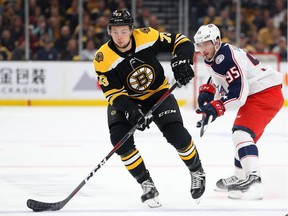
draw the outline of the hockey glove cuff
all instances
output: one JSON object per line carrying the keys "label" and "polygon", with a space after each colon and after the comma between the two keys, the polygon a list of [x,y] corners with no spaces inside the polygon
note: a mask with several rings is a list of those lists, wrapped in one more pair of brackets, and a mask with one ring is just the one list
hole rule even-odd
{"label": "hockey glove cuff", "polygon": [[179,83],[184,86],[190,82],[194,76],[194,72],[190,64],[190,59],[189,59],[186,57],[181,56],[177,56],[171,60],[171,67],[174,74],[175,80]]}
{"label": "hockey glove cuff", "polygon": [[214,86],[210,84],[204,84],[199,87],[198,104],[199,107],[203,106],[206,102],[207,103],[211,102],[214,98],[214,97],[216,90]]}

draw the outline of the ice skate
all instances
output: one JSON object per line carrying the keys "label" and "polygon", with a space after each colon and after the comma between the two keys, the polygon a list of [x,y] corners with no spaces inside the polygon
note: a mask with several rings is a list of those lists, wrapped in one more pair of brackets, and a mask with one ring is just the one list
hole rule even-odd
{"label": "ice skate", "polygon": [[158,197],[159,193],[154,184],[151,178],[147,179],[149,180],[144,181],[141,185],[141,186],[143,190],[143,195],[141,196],[141,200],[142,202],[147,204],[150,208],[154,208],[161,207],[162,205]]}
{"label": "ice skate", "polygon": [[242,180],[241,179],[238,183],[228,186],[228,198],[235,199],[240,199],[255,200],[259,200],[263,198],[263,191],[261,181],[261,177],[260,177],[255,173],[251,173],[246,179]]}
{"label": "ice skate", "polygon": [[205,190],[206,181],[205,177],[205,173],[202,167],[197,171],[195,172],[190,172],[191,176],[191,189],[190,191],[193,199],[195,199],[197,204],[201,203],[200,202],[200,199],[203,194]]}
{"label": "ice skate", "polygon": [[225,179],[223,178],[221,179],[216,182],[216,188],[214,190],[218,192],[227,192],[228,190],[228,186],[230,186],[238,182],[239,180],[236,176],[232,176],[230,177]]}

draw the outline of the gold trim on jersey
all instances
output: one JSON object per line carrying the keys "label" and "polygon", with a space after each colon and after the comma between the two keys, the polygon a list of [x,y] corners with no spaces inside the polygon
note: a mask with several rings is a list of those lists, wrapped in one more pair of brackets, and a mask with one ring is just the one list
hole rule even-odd
{"label": "gold trim on jersey", "polygon": [[170,86],[166,77],[162,85],[160,86],[155,90],[147,90],[147,92],[143,94],[138,95],[138,94],[134,96],[132,95],[128,95],[127,91],[126,91],[123,86],[121,89],[113,89],[106,92],[104,94],[107,99],[109,103],[109,104],[113,106],[113,103],[115,99],[119,96],[124,95],[129,97],[130,98],[138,100],[144,100],[150,97],[154,94],[164,89],[168,89]]}
{"label": "gold trim on jersey", "polygon": [[[151,46],[158,40],[159,36],[159,32],[156,30],[150,27],[148,28],[144,28],[148,30],[146,31],[141,30],[143,29],[136,29],[133,31],[133,35],[135,39],[136,45],[135,53],[136,52],[138,52]],[[144,34],[144,38],[143,36]]]}
{"label": "gold trim on jersey", "polygon": [[[118,64],[122,62],[125,59],[121,57],[116,53],[108,46],[108,42],[101,46],[100,48],[96,53],[93,62],[95,70],[104,73],[113,69],[114,68],[116,68]],[[144,27],[146,28],[134,29],[133,31],[133,35],[135,39],[136,44],[135,53],[136,53],[151,46],[158,40],[160,33],[160,32],[150,27]],[[177,46],[183,43],[183,42],[190,41],[186,36],[178,33],[175,40],[173,48],[172,55],[174,55],[176,50]]]}
{"label": "gold trim on jersey", "polygon": [[[121,57],[116,53],[108,46],[108,42],[101,46],[100,48],[96,53],[93,62],[95,70],[104,73],[109,71],[116,67],[120,63],[125,59]],[[151,46],[157,41],[159,36],[159,32],[152,28],[145,28],[145,32],[143,29],[136,29],[133,31],[133,35],[135,39],[136,44],[135,53],[136,53]]]}
{"label": "gold trim on jersey", "polygon": [[129,95],[130,98],[140,100],[144,100],[150,97],[154,94],[164,89],[168,89],[170,87],[170,83],[169,85],[168,81],[166,77],[162,85],[160,86],[155,90],[147,90],[146,93],[140,96],[136,95],[138,96]]}
{"label": "gold trim on jersey", "polygon": [[124,60],[125,59],[121,57],[116,53],[108,46],[108,42],[101,46],[100,48],[96,53],[93,62],[95,70],[103,73],[107,72],[111,70]]}
{"label": "gold trim on jersey", "polygon": [[112,89],[105,92],[104,94],[110,104],[113,105],[113,101],[119,96],[121,95],[125,95],[128,96],[128,94],[126,90],[125,90],[123,86],[121,89]]}

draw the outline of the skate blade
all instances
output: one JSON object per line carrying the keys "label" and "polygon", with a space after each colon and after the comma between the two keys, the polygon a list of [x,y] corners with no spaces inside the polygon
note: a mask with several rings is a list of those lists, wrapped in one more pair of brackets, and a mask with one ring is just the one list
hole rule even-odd
{"label": "skate blade", "polygon": [[197,199],[195,199],[197,205],[199,205],[200,201],[201,201],[201,197]]}
{"label": "skate blade", "polygon": [[229,191],[228,194],[228,198],[231,199],[235,199],[240,200],[238,199],[247,200],[262,200],[263,198],[263,189],[261,184],[254,184],[245,192],[239,191],[241,190]]}
{"label": "skate blade", "polygon": [[214,188],[214,191],[217,192],[223,193],[228,192],[228,189],[226,189]]}
{"label": "skate blade", "polygon": [[144,203],[145,203],[151,208],[157,208],[162,206],[162,204],[159,199],[158,197],[158,196],[151,199],[146,200]]}
{"label": "skate blade", "polygon": [[242,199],[243,195],[243,192],[239,190],[230,190],[232,191],[228,191],[228,198],[230,199],[234,199],[239,200],[237,199]]}

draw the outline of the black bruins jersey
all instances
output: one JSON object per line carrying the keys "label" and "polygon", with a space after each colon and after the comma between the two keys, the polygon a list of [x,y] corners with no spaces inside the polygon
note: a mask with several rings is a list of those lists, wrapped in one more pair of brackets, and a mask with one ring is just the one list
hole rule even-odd
{"label": "black bruins jersey", "polygon": [[133,101],[143,102],[158,92],[169,88],[169,84],[162,66],[156,57],[158,52],[169,52],[173,55],[181,55],[192,59],[194,48],[192,44],[188,38],[182,34],[178,34],[159,32],[154,29],[149,27],[137,29],[133,29],[132,40],[132,49],[126,52],[122,53],[117,50],[112,40],[109,41],[100,47],[96,54],[93,62],[99,83],[109,103],[119,109],[125,111],[123,103],[127,102],[127,97]]}

